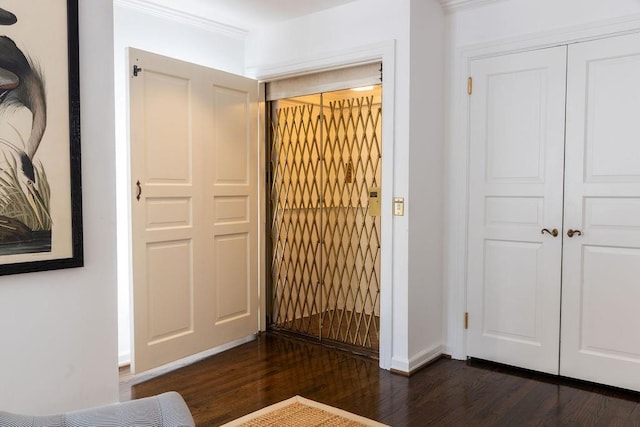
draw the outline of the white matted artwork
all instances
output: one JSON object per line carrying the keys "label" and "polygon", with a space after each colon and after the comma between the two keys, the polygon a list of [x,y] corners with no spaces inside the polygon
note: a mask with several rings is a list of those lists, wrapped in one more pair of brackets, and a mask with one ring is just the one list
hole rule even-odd
{"label": "white matted artwork", "polygon": [[0,4],[0,275],[83,266],[81,197],[78,38],[78,0],[3,0]]}

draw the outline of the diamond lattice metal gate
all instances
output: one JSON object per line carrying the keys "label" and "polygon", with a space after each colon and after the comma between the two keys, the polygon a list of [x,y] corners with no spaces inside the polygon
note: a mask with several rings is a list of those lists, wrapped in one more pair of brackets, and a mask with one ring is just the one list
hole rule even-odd
{"label": "diamond lattice metal gate", "polygon": [[271,246],[270,323],[272,328],[289,331],[377,352],[379,347],[380,231],[379,199],[381,183],[381,87],[377,86],[368,93],[354,97],[352,91],[341,91],[272,102],[272,128],[270,154]]}

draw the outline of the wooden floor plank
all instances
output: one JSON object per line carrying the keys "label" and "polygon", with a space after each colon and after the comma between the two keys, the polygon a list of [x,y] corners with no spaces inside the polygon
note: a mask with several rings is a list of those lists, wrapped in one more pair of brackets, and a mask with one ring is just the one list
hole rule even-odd
{"label": "wooden floor plank", "polygon": [[178,391],[185,399],[198,426],[216,426],[277,402],[298,395],[340,408],[394,426],[457,426],[461,425],[488,426],[539,426],[640,425],[640,395],[608,388],[551,377],[482,362],[467,362],[442,359],[407,378],[377,368],[379,361],[268,332],[254,341],[135,386],[121,385],[121,399],[138,398],[173,390]]}

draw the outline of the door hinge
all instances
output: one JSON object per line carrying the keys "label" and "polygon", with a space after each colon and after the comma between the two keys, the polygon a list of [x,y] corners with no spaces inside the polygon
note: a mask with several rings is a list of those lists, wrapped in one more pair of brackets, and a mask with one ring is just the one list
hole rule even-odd
{"label": "door hinge", "polygon": [[464,319],[464,328],[465,330],[468,329],[469,325],[469,313],[467,312],[465,312]]}
{"label": "door hinge", "polygon": [[136,77],[137,77],[140,72],[144,70],[142,68],[137,66],[138,65],[134,65],[133,68],[133,76]]}
{"label": "door hinge", "polygon": [[473,82],[472,77],[468,77],[467,86],[467,91],[469,95],[471,95],[473,90]]}

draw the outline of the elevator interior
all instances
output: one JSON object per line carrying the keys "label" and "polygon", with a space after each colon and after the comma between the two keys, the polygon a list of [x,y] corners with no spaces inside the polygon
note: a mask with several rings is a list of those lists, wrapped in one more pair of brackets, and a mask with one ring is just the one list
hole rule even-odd
{"label": "elevator interior", "polygon": [[381,149],[382,87],[378,85],[358,90],[343,90],[270,101],[271,128],[268,158],[270,200],[268,248],[271,267],[268,289],[268,322],[271,329],[295,333],[314,339],[351,347],[375,354],[379,349],[380,301],[380,208],[382,153]]}

